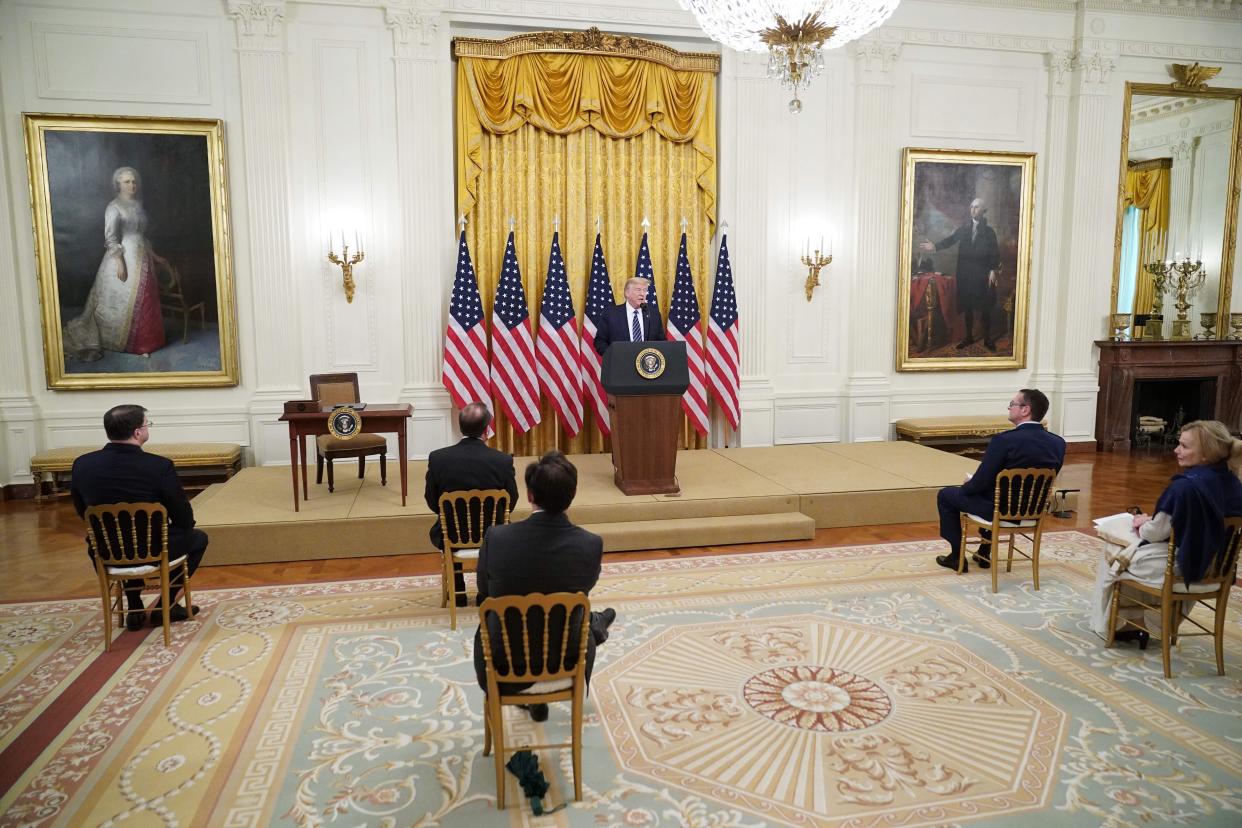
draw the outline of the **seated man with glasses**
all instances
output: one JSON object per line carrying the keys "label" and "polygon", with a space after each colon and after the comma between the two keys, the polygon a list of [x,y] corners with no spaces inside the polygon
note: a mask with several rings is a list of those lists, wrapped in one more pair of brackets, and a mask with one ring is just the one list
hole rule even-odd
{"label": "seated man with glasses", "polygon": [[[99,450],[82,455],[74,463],[72,470],[71,495],[79,516],[84,516],[88,507],[116,503],[157,502],[167,509],[169,554],[171,558],[187,556],[188,573],[192,576],[202,559],[208,544],[208,534],[196,528],[193,510],[177,476],[173,462],[167,458],[143,451],[152,423],[146,416],[146,409],[137,405],[119,405],[109,410],[102,418],[109,443]],[[195,605],[190,614],[174,601],[182,586],[180,570],[170,585],[171,622],[183,621],[199,610]],[[133,589],[125,589],[130,610],[142,609],[143,605],[138,581]],[[126,627],[132,631],[141,630],[145,616],[128,614]],[[150,626],[162,626],[162,608],[157,601],[151,612]]]}
{"label": "seated man with glasses", "polygon": [[[957,570],[961,548],[961,512],[989,519],[993,516],[995,481],[1002,471],[1018,468],[1050,468],[1059,471],[1063,464],[1066,447],[1064,439],[1046,430],[1041,423],[1049,407],[1048,397],[1036,389],[1021,389],[1008,404],[1008,419],[1016,427],[992,437],[976,472],[968,476],[964,484],[940,489],[937,499],[941,536],[951,545],[951,554],[936,557],[938,565]],[[982,543],[974,559],[981,568],[990,568],[990,544]]]}

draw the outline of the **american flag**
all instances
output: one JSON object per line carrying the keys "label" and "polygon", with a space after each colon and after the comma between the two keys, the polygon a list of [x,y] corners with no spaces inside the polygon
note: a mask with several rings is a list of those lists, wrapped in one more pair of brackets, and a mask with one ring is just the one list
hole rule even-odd
{"label": "american flag", "polygon": [[529,316],[514,245],[514,235],[512,231],[508,235],[493,311],[493,345],[491,367],[492,393],[518,433],[524,433],[540,422],[539,394],[535,371],[535,358]]}
{"label": "american flag", "polygon": [[654,274],[648,244],[648,235],[644,232],[641,242],[634,275],[637,278],[643,278],[648,280],[648,287],[646,299],[646,304],[659,314],[659,308],[654,283]]}
{"label": "american flag", "polygon": [[682,232],[675,279],[668,319],[669,340],[686,342],[690,383],[682,399],[682,406],[692,426],[701,434],[706,434],[709,428],[708,407],[704,375],[704,352],[700,324],[701,316],[688,259],[686,234]]}
{"label": "american flag", "polygon": [[[450,307],[450,316],[446,332],[442,376],[442,381],[456,408],[461,409],[473,402],[482,402],[491,408],[489,381],[487,338],[479,290],[464,231],[459,237],[459,251]],[[492,433],[489,426],[488,437]]]}
{"label": "american flag", "polygon": [[567,434],[572,437],[581,430],[583,419],[583,407],[581,377],[580,345],[575,313],[559,241],[559,233],[554,233],[550,253],[540,312],[540,319],[536,343],[540,389],[555,409]]}
{"label": "american flag", "polygon": [[706,347],[706,373],[711,392],[732,428],[736,430],[740,422],[739,325],[735,289],[727,247],[727,235],[721,239],[710,311]]}
{"label": "american flag", "polygon": [[594,408],[598,426],[603,434],[610,435],[610,425],[605,392],[601,382],[602,360],[594,347],[594,338],[607,311],[616,303],[598,233],[597,232],[586,299],[581,341],[582,386],[586,397]]}

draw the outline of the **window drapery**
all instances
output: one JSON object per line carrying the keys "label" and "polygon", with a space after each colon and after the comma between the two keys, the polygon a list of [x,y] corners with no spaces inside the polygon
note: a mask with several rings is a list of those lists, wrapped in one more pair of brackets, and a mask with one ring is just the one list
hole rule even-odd
{"label": "window drapery", "polygon": [[1165,259],[1169,227],[1169,207],[1171,188],[1171,159],[1163,158],[1131,167],[1126,173],[1124,198],[1126,206],[1133,206],[1140,211],[1137,271],[1134,276],[1136,286],[1134,308],[1135,314],[1149,314],[1154,304],[1153,276],[1144,269],[1146,264]]}
{"label": "window drapery", "polygon": [[[555,219],[559,219],[560,239],[575,310],[582,320],[597,219],[615,297],[633,272],[646,216],[660,310],[667,317],[683,217],[701,313],[709,308],[714,261],[710,248],[715,233],[716,171],[715,56],[679,53],[638,39],[603,36],[640,55],[590,53],[601,41],[587,42],[588,51],[522,51],[504,47],[520,40],[530,47],[532,38],[563,38],[589,33],[539,33],[501,41],[458,40],[453,44],[458,58],[456,100],[458,212],[467,218],[466,230],[488,324],[511,217],[532,325],[536,329]],[[578,437],[567,437],[546,402],[542,408],[543,422],[526,434],[514,434],[502,415],[497,415],[497,446],[516,455],[535,455],[554,447],[571,454],[603,451],[606,444],[590,413]],[[706,445],[687,427],[685,446]],[[674,66],[683,57],[693,69]]]}

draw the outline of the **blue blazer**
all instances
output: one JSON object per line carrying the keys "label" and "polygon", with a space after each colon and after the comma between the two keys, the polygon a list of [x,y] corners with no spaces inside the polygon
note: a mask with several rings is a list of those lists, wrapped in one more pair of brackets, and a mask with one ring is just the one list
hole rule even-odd
{"label": "blue blazer", "polygon": [[968,495],[982,495],[992,499],[997,475],[1004,470],[1018,468],[1050,468],[1059,472],[1064,462],[1066,444],[1063,438],[1046,430],[1041,424],[1026,423],[992,437],[976,472],[961,488],[962,493]]}
{"label": "blue blazer", "polygon": [[[594,339],[594,348],[602,356],[611,343],[618,341],[625,342],[630,341],[630,314],[628,304],[623,302],[608,309],[604,315]],[[640,310],[643,322],[644,334],[644,341],[664,341],[666,338],[658,308],[654,308],[649,304],[643,304]]]}

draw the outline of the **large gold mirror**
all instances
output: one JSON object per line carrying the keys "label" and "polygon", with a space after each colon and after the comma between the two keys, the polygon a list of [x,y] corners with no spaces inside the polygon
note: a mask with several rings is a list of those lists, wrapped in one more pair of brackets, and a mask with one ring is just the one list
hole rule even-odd
{"label": "large gold mirror", "polygon": [[1242,160],[1242,90],[1207,88],[1200,77],[1182,75],[1178,83],[1167,85],[1132,83],[1126,84],[1112,294],[1115,331],[1122,338],[1185,339],[1242,338],[1242,313],[1232,329],[1230,312],[1242,312],[1242,294],[1231,297],[1232,275],[1238,267],[1236,241],[1240,164]]}

